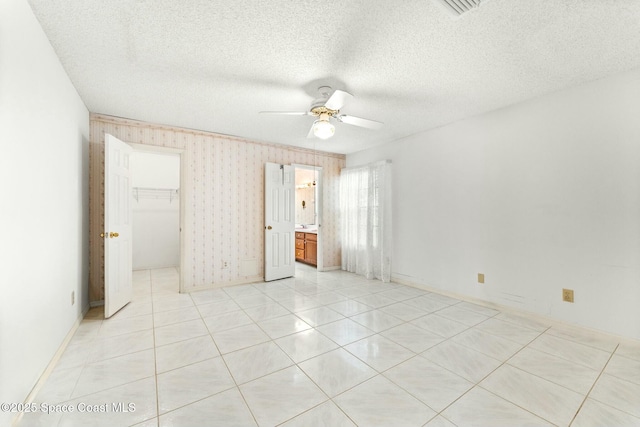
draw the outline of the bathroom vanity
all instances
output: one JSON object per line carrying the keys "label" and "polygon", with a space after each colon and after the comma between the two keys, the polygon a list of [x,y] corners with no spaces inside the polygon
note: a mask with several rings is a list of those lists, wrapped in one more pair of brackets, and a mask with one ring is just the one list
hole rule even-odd
{"label": "bathroom vanity", "polygon": [[295,235],[295,260],[312,265],[317,266],[317,231],[313,230],[306,230],[296,230]]}

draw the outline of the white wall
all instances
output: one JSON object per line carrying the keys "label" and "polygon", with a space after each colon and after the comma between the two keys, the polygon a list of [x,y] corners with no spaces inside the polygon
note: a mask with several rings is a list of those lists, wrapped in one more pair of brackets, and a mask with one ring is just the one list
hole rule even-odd
{"label": "white wall", "polygon": [[[319,172],[318,170],[301,167],[295,167],[295,182],[296,186],[295,195],[295,224],[313,225],[317,223],[317,208],[316,204],[317,192],[317,188],[315,184],[319,179]],[[302,201],[305,201],[305,208],[302,207]],[[312,184],[314,185],[306,186]]]}
{"label": "white wall", "polygon": [[[0,222],[2,226],[0,247],[0,402],[23,402],[88,303],[88,160],[89,114],[66,74],[28,4],[25,0],[3,0],[0,4],[0,177],[2,188],[0,203]],[[12,413],[0,413],[0,425],[9,425]],[[71,304],[71,292],[75,292],[75,305]]]}
{"label": "white wall", "polygon": [[[348,156],[347,167],[387,158],[393,159],[393,277],[534,312],[561,320],[634,338],[640,337],[640,144],[640,69],[563,91]],[[561,302],[562,287],[575,289],[575,304]],[[486,273],[486,285],[476,284],[477,273]]]}
{"label": "white wall", "polygon": [[[180,211],[179,196],[175,196],[172,201],[166,197],[170,192],[152,192],[140,190],[138,199],[132,201],[133,219],[133,270],[179,266],[179,219]],[[132,183],[135,195],[137,188],[176,189],[180,188],[180,157],[176,155],[155,154],[146,152],[134,152],[131,159],[132,173]]]}
{"label": "white wall", "polygon": [[[316,186],[311,187],[299,188],[295,188],[295,223],[308,225],[316,223],[316,219],[315,208],[316,210],[315,198]],[[305,207],[301,206],[303,201],[305,202]]]}
{"label": "white wall", "polygon": [[177,189],[180,185],[180,158],[178,154],[159,154],[142,151],[134,151],[131,158],[132,163],[132,185],[135,187],[160,188],[170,188]]}

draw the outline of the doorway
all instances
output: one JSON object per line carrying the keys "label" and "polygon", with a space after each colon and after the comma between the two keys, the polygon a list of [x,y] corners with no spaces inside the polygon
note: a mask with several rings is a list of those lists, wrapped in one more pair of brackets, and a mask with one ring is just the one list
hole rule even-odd
{"label": "doorway", "polygon": [[322,230],[322,168],[308,165],[293,164],[295,171],[295,203],[296,263],[315,268],[319,271],[323,271]]}
{"label": "doorway", "polygon": [[134,151],[131,157],[131,168],[132,226],[133,230],[132,243],[132,260],[134,284],[138,282],[147,283],[151,286],[154,294],[182,292],[182,213],[181,170],[182,153],[178,150],[132,144]]}

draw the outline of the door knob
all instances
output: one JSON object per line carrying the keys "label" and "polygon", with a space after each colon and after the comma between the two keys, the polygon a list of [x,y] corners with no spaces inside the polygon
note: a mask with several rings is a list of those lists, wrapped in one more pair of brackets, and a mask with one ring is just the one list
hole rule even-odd
{"label": "door knob", "polygon": [[267,226],[267,229],[270,230],[272,229],[272,226],[268,225],[270,226]]}
{"label": "door knob", "polygon": [[103,232],[101,232],[100,235],[101,238],[105,238],[105,233]]}
{"label": "door knob", "polygon": [[115,238],[119,236],[119,233],[115,232],[110,232],[109,235],[110,238]]}

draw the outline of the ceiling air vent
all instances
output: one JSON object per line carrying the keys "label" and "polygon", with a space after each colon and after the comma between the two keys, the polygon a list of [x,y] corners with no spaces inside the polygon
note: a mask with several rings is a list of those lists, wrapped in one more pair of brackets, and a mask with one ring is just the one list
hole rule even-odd
{"label": "ceiling air vent", "polygon": [[444,6],[446,10],[454,16],[458,17],[467,12],[479,6],[483,0],[432,0],[436,3]]}

